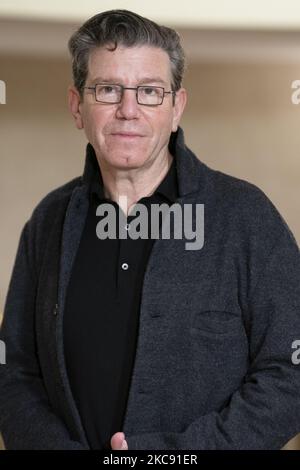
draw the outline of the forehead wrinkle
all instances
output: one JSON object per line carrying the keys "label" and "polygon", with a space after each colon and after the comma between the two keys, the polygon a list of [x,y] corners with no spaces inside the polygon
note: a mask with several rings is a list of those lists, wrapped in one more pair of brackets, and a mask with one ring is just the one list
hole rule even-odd
{"label": "forehead wrinkle", "polygon": [[[89,55],[88,62],[88,76],[93,84],[99,82],[120,84],[130,86],[147,83],[155,82],[159,85],[163,83],[166,88],[172,84],[172,74],[169,57],[165,51],[158,49],[158,54],[152,54],[154,48],[135,47],[137,48],[124,48],[125,56],[119,48],[112,52],[104,49],[96,49]],[[134,52],[138,53],[144,50],[143,57],[135,56]],[[108,59],[107,68],[102,69],[106,61],[106,56]],[[130,57],[126,57],[126,51],[130,51]],[[151,52],[148,56],[145,49],[149,49]],[[130,76],[133,71],[136,75]]]}
{"label": "forehead wrinkle", "polygon": [[[146,77],[142,77],[139,79],[137,79],[136,84],[139,85],[148,84],[152,84],[157,83],[161,85],[167,85],[167,82],[160,77],[155,77],[148,76]],[[123,80],[120,78],[112,77],[110,76],[105,78],[99,76],[91,80],[92,84],[100,83],[117,84],[124,85]]]}

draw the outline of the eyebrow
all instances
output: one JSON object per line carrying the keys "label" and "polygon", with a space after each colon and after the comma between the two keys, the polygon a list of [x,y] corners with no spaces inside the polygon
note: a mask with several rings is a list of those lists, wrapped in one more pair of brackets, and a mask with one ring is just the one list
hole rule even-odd
{"label": "eyebrow", "polygon": [[[167,82],[162,79],[163,78],[157,77],[142,77],[139,81],[139,85],[147,84],[152,83],[158,83],[162,84],[167,85]],[[121,85],[123,80],[119,80],[115,78],[110,78],[96,77],[96,78],[92,80],[92,84],[101,83],[119,84]]]}

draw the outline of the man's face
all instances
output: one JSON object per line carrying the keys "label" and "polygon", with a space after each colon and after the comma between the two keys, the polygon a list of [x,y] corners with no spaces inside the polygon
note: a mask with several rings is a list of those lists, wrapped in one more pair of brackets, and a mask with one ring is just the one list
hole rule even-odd
{"label": "man's face", "polygon": [[[169,138],[172,131],[176,131],[186,100],[185,90],[181,89],[177,94],[174,107],[172,94],[165,95],[163,104],[153,107],[138,104],[136,100],[136,92],[132,90],[125,90],[120,104],[104,104],[96,102],[93,90],[84,90],[84,97],[82,102],[73,86],[70,90],[70,106],[78,128],[84,128],[87,138],[94,148],[98,158],[105,167],[114,167],[120,169],[131,169],[149,166],[157,158],[163,158],[168,149]],[[118,84],[127,87],[135,87],[139,85],[152,85],[164,87],[166,92],[171,90],[171,74],[170,61],[166,52],[159,48],[144,46],[130,48],[118,46],[116,50],[110,51],[103,47],[95,49],[89,57],[88,74],[85,86],[92,86],[98,83]]]}

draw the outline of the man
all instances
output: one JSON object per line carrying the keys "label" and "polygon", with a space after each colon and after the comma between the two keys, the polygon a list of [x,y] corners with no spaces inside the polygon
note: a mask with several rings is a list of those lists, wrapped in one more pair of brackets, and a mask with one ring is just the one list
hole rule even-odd
{"label": "man", "polygon": [[[6,448],[15,449],[279,449],[300,430],[300,370],[293,358],[295,341],[300,338],[300,260],[298,247],[287,225],[263,192],[251,184],[207,167],[186,146],[179,124],[186,102],[186,92],[182,87],[184,57],[178,36],[174,31],[128,11],[114,10],[97,15],[86,22],[72,37],[69,44],[73,59],[74,84],[69,91],[70,108],[78,129],[84,129],[88,142],[84,174],[45,196],[23,229],[7,298],[1,336],[7,347],[7,364],[0,367],[1,381],[0,425]],[[156,205],[168,207],[158,224],[161,231],[173,208],[204,208],[204,243],[187,250],[186,232],[180,237],[150,238],[151,210]],[[147,225],[147,237],[133,237],[137,215],[134,211],[138,204],[148,209],[141,225]],[[197,217],[201,211],[191,216],[197,233],[203,229]],[[118,237],[111,236],[118,222]],[[116,219],[106,218],[107,213],[116,214]],[[174,214],[176,232],[179,223]]]}

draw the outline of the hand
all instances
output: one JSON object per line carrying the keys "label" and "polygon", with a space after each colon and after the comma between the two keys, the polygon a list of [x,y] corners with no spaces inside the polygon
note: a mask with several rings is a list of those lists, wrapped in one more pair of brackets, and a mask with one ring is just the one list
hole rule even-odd
{"label": "hand", "polygon": [[112,437],[110,442],[112,450],[128,450],[128,446],[126,441],[125,438],[125,434],[122,432],[116,432]]}

